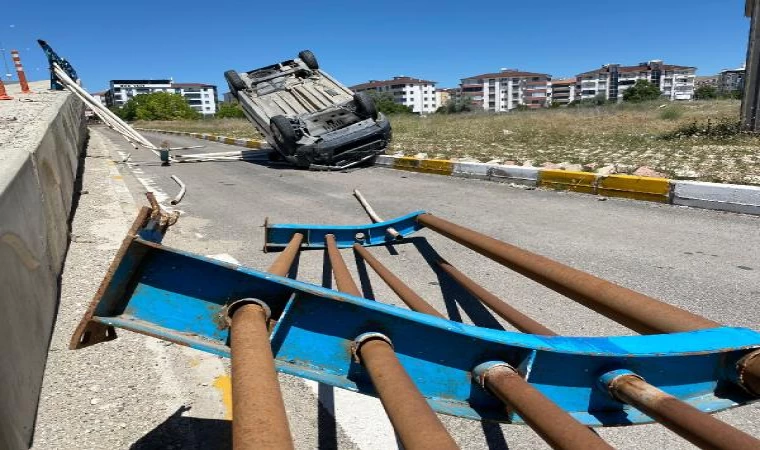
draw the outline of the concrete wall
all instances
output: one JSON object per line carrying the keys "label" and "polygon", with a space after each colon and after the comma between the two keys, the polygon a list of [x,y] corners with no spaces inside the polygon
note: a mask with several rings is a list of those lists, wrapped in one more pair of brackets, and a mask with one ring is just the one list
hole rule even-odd
{"label": "concrete wall", "polygon": [[[33,120],[29,119],[4,142],[0,142],[0,342],[0,449],[27,448],[31,441],[50,337],[58,304],[59,278],[68,244],[69,218],[79,157],[86,139],[83,103],[66,93],[39,92],[27,98],[48,102],[42,106],[29,102],[29,108],[36,108]],[[23,102],[1,107],[19,109],[20,116],[28,113]]]}

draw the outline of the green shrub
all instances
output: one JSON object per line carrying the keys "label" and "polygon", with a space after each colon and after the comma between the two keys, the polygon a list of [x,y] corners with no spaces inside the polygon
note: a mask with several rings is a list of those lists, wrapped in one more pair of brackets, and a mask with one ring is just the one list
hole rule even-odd
{"label": "green shrub", "polygon": [[688,138],[729,139],[739,137],[743,132],[740,121],[732,119],[724,119],[717,121],[709,119],[704,123],[699,123],[695,121],[689,124],[682,126],[671,132],[665,134],[660,137],[663,139],[668,140]]}
{"label": "green shrub", "polygon": [[638,103],[657,99],[662,95],[659,87],[649,81],[639,79],[635,84],[624,91],[623,95],[624,101]]}
{"label": "green shrub", "polygon": [[668,106],[661,111],[659,115],[660,119],[665,120],[677,120],[681,118],[684,113],[683,109],[677,106]]}

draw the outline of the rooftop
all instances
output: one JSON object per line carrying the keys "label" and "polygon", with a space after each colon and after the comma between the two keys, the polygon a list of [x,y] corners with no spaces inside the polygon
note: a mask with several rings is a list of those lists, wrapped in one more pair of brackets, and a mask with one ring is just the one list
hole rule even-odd
{"label": "rooftop", "polygon": [[389,80],[370,80],[366,83],[359,84],[351,87],[352,90],[373,88],[401,84],[411,84],[415,85],[426,84],[435,84],[438,82],[405,76],[397,76]]}
{"label": "rooftop", "polygon": [[216,88],[216,86],[215,85],[200,83],[172,83],[172,87],[178,88],[191,87],[199,87],[212,88]]}
{"label": "rooftop", "polygon": [[552,81],[552,85],[556,86],[569,85],[575,85],[577,81],[576,78],[565,78],[567,79],[554,80]]}
{"label": "rooftop", "polygon": [[549,74],[542,73],[538,73],[522,71],[518,69],[505,69],[499,72],[489,73],[466,77],[462,78],[462,80],[471,79],[478,79],[501,78],[513,78],[536,77],[543,77],[550,78]]}
{"label": "rooftop", "polygon": [[[618,66],[617,64],[618,72],[623,73],[628,73],[653,70],[653,65],[660,63],[662,70],[683,70],[696,69],[696,67],[688,66],[665,64],[661,61],[653,60],[634,66]],[[612,64],[608,64],[601,67],[601,68],[586,72],[577,75],[578,77],[597,74],[600,73],[609,73],[611,68],[616,65]]]}

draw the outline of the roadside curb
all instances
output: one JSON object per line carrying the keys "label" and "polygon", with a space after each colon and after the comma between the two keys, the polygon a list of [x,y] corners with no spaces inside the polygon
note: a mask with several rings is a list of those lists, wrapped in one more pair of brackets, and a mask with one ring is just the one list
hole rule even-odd
{"label": "roadside curb", "polygon": [[[603,175],[592,173],[494,164],[380,155],[376,158],[375,165],[404,171],[487,180],[533,187],[578,192],[609,197],[624,198],[698,208],[754,215],[760,215],[760,187],[754,186],[687,181],[619,174]],[[135,128],[142,131],[185,136],[249,148],[261,148],[263,142],[256,140],[235,138],[211,134],[182,132],[155,129]]]}
{"label": "roadside curb", "polygon": [[687,181],[619,174],[603,175],[587,172],[582,172],[470,162],[461,162],[382,155],[377,158],[375,165],[408,171],[488,180],[556,190],[571,191],[603,196],[624,198],[698,208],[754,215],[760,215],[760,187],[754,186]]}

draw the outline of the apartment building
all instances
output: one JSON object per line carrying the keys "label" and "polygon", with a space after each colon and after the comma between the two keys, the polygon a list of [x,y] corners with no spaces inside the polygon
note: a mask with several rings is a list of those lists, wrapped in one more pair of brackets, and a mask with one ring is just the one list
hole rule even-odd
{"label": "apartment building", "polygon": [[93,98],[95,102],[101,105],[106,106],[106,95],[107,91],[100,91],[102,92],[98,92],[90,93],[90,94]]}
{"label": "apartment building", "polygon": [[618,102],[622,101],[624,91],[635,84],[639,80],[646,80],[660,87],[663,96],[671,100],[690,100],[694,98],[695,76],[696,67],[665,64],[660,60],[652,60],[635,66],[621,66],[617,64],[609,64],[595,70],[577,75],[576,90],[579,94],[579,99],[590,99],[602,94],[609,101]]}
{"label": "apartment building", "polygon": [[541,108],[547,105],[549,97],[549,84],[552,78],[547,74],[521,71],[517,69],[501,69],[500,72],[477,75],[461,79],[460,90],[462,96],[470,98],[475,108],[479,107],[492,112],[505,112],[516,108],[520,105],[524,105],[530,108]]}
{"label": "apartment building", "polygon": [[569,79],[552,80],[550,87],[550,93],[551,103],[554,104],[566,105],[574,101],[576,97],[576,78],[567,78]]}
{"label": "apartment building", "polygon": [[438,103],[435,86],[437,82],[404,76],[397,76],[390,80],[370,80],[369,82],[349,87],[355,92],[361,92],[372,91],[389,94],[393,98],[395,103],[401,104],[412,108],[412,111],[416,113],[434,113],[440,104]]}
{"label": "apartment building", "polygon": [[744,90],[745,67],[740,67],[742,68],[723,70],[718,74],[717,87],[718,92],[727,94],[732,92]]}
{"label": "apartment building", "polygon": [[211,115],[216,113],[217,87],[213,85],[198,83],[174,83],[172,79],[151,79],[147,80],[111,80],[109,89],[105,95],[106,105],[111,106],[121,106],[135,96],[157,92],[167,92],[183,96],[191,107],[203,115]]}
{"label": "apartment building", "polygon": [[452,100],[457,100],[457,95],[458,89],[454,88],[446,88],[442,89],[436,89],[435,93],[436,99],[436,103],[438,107],[445,106]]}

